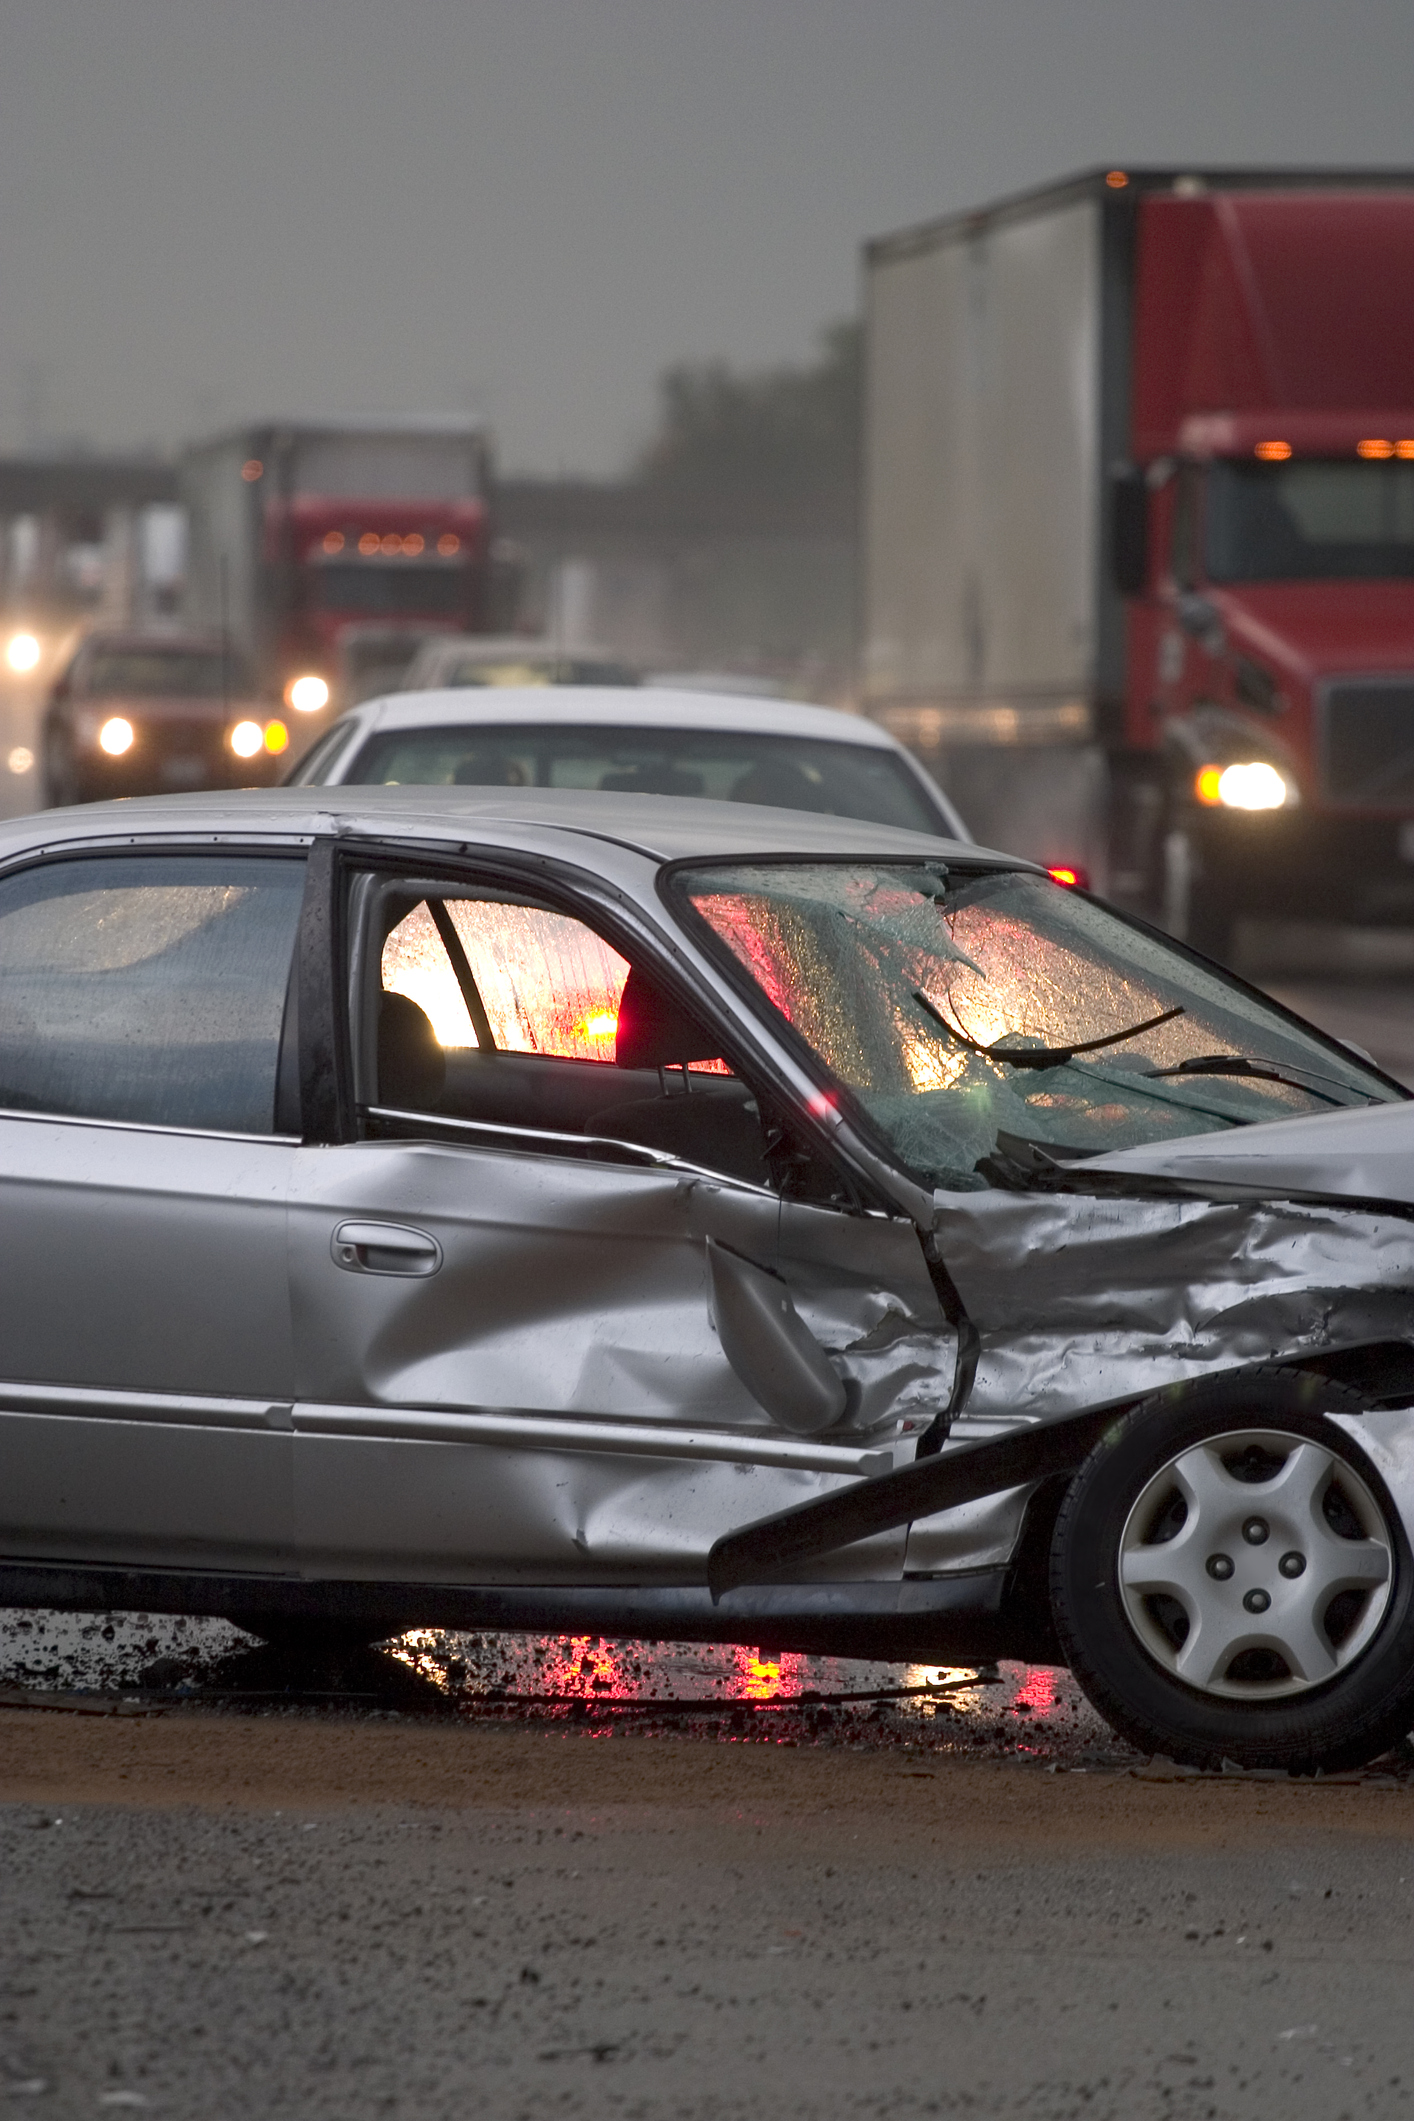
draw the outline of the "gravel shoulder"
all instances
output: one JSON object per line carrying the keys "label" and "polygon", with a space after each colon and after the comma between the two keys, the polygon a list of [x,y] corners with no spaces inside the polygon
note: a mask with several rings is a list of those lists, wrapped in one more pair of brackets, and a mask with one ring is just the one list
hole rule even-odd
{"label": "gravel shoulder", "polygon": [[1047,1771],[1042,1763],[643,1734],[173,1708],[159,1713],[0,1711],[0,2092],[4,2110],[68,2119],[128,2108],[185,2121],[505,2117],[512,2121],[833,2121],[860,2116],[1032,2117],[1037,2121],[1333,2121],[1404,2113],[1414,2084],[1411,2013],[1414,1790],[1395,1775],[1326,1783],[1170,1776],[1164,1768]]}

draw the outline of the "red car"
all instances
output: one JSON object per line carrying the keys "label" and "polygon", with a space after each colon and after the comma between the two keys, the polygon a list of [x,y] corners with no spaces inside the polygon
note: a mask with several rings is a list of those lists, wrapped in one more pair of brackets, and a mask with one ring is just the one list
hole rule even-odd
{"label": "red car", "polygon": [[268,784],[278,778],[289,737],[287,728],[256,696],[250,673],[237,652],[210,634],[95,632],[87,635],[53,686],[45,712],[42,740],[44,800],[50,805],[66,805],[111,797]]}

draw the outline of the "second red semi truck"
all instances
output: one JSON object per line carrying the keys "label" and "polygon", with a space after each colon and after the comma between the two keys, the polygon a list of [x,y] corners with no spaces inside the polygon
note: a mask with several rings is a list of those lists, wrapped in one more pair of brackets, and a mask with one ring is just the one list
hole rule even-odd
{"label": "second red semi truck", "polygon": [[1093,871],[1099,885],[1221,956],[1241,915],[1369,921],[1414,919],[1414,173],[1112,169],[876,242],[868,248],[863,702],[953,788],[979,837]]}
{"label": "second red semi truck", "polygon": [[192,446],[181,461],[181,487],[189,522],[185,609],[190,621],[223,632],[254,669],[264,690],[294,712],[296,735],[309,734],[308,718],[357,694],[361,659],[397,671],[429,634],[484,631],[489,598],[488,457],[484,433],[475,421],[388,419],[365,423],[265,422]]}

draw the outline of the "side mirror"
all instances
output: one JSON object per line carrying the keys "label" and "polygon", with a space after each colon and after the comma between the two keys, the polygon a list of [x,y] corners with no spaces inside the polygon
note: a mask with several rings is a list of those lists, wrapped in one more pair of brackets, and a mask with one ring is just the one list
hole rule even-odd
{"label": "side mirror", "polygon": [[1117,469],[1111,476],[1109,525],[1111,566],[1116,587],[1123,596],[1136,596],[1144,590],[1148,577],[1149,494],[1144,472],[1136,466],[1126,465]]}

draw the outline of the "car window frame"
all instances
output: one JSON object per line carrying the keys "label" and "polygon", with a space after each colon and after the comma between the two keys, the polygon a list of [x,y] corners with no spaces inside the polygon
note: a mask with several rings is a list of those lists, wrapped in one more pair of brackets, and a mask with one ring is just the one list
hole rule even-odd
{"label": "car window frame", "polygon": [[147,859],[209,855],[297,860],[306,868],[286,984],[277,1054],[272,1129],[256,1132],[226,1128],[197,1127],[0,1105],[0,1120],[34,1120],[50,1125],[97,1128],[174,1137],[297,1146],[305,1139],[302,1118],[302,1072],[298,977],[309,897],[309,859],[313,848],[310,835],[244,836],[229,839],[214,833],[147,838],[127,832],[117,839],[54,843],[25,849],[0,864],[0,888],[19,874],[84,860]]}
{"label": "car window frame", "polygon": [[[838,1186],[843,1197],[835,1213],[897,1213],[897,1201],[839,1153],[828,1131],[786,1075],[752,1044],[752,1020],[743,1025],[697,977],[698,969],[673,932],[661,930],[637,901],[588,871],[503,849],[351,837],[315,840],[310,857],[307,943],[301,954],[301,1091],[307,1139],[334,1143],[384,1138],[369,1133],[366,1121],[394,1108],[359,1106],[354,1052],[362,1001],[354,992],[354,940],[350,903],[356,878],[373,870],[420,883],[443,882],[451,895],[466,885],[522,898],[590,926],[619,954],[650,969],[668,994],[723,1033],[723,1053],[754,1096],[780,1111]],[[522,1153],[585,1160],[586,1145],[613,1146],[619,1153],[608,1166],[622,1168],[623,1157],[649,1167],[675,1169],[785,1202],[795,1197],[774,1181],[766,1186],[637,1143],[423,1113],[397,1114],[445,1145],[507,1150],[522,1142]],[[371,968],[365,948],[358,975],[367,986]]]}

